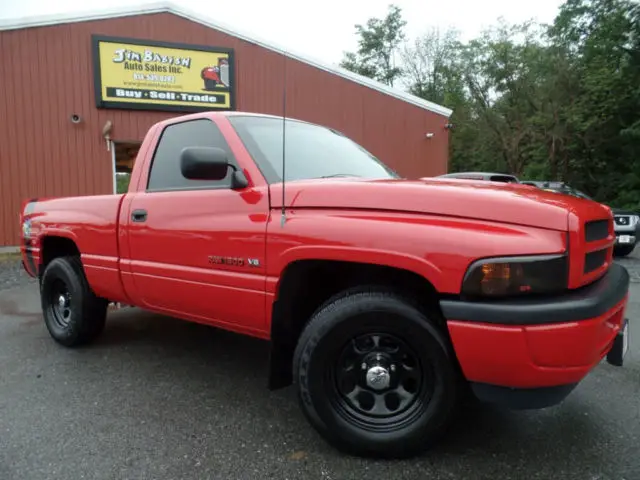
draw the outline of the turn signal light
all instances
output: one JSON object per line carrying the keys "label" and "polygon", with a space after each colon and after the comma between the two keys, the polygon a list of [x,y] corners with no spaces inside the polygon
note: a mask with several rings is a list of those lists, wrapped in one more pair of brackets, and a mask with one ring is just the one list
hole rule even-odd
{"label": "turn signal light", "polygon": [[566,255],[554,255],[552,256],[542,256],[484,259],[473,263],[469,268],[463,282],[462,291],[463,295],[486,297],[514,296],[518,295],[559,293],[568,287],[568,259]]}

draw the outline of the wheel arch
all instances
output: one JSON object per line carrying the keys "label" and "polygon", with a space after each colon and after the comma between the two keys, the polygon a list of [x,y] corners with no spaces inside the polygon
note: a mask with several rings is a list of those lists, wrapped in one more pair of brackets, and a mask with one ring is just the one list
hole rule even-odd
{"label": "wheel arch", "polygon": [[46,234],[39,239],[40,249],[40,261],[38,274],[40,278],[47,266],[53,259],[64,256],[76,256],[80,259],[80,251],[74,238],[67,236],[56,234]]}
{"label": "wheel arch", "polygon": [[[104,329],[108,304],[107,300],[95,295],[87,281],[79,254],[73,253],[73,246],[56,239],[54,245],[60,249],[53,252],[40,277],[40,297],[46,326],[52,338],[57,342],[67,347],[74,347],[89,343],[96,339]],[[55,255],[66,249],[70,254]],[[53,310],[63,308],[63,312]],[[57,296],[61,300],[54,300]],[[59,290],[60,283],[63,287]]]}
{"label": "wheel arch", "polygon": [[381,288],[399,293],[421,309],[426,310],[439,320],[447,336],[446,327],[439,304],[440,295],[435,285],[417,269],[404,268],[397,266],[398,262],[384,263],[368,263],[349,260],[342,258],[294,259],[283,268],[275,289],[275,298],[272,306],[270,332],[271,345],[268,376],[268,385],[271,390],[286,387],[292,383],[292,361],[297,341],[304,327],[314,313],[327,301],[337,294],[360,287]]}
{"label": "wheel arch", "polygon": [[432,285],[436,290],[441,291],[441,285],[442,271],[434,264],[424,258],[408,254],[385,250],[343,246],[331,246],[324,245],[320,246],[305,246],[295,247],[287,250],[278,258],[278,280],[275,291],[279,290],[280,284],[289,269],[299,261],[308,261],[347,262],[352,264],[369,265],[376,265],[411,272],[421,277]]}

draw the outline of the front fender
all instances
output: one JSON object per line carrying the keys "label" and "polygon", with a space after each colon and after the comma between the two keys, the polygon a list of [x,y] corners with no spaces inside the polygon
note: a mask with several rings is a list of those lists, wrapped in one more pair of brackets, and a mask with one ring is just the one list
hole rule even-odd
{"label": "front fender", "polygon": [[277,216],[272,216],[268,225],[266,253],[267,263],[267,293],[276,293],[281,275],[290,264],[302,260],[330,260],[382,265],[415,273],[430,283],[440,294],[458,294],[467,268],[475,259],[497,256],[547,254],[561,253],[565,251],[566,232],[461,218],[391,212],[306,209],[297,209],[289,213],[283,225]]}
{"label": "front fender", "polygon": [[[442,272],[438,267],[423,258],[400,252],[395,252],[369,248],[338,246],[301,246],[291,248],[283,252],[278,259],[277,276],[279,280],[288,266],[295,262],[303,260],[315,260],[338,261],[367,264],[375,264],[410,271],[426,279],[438,290],[442,287],[441,282]],[[272,293],[277,291],[278,283],[274,282]]]}

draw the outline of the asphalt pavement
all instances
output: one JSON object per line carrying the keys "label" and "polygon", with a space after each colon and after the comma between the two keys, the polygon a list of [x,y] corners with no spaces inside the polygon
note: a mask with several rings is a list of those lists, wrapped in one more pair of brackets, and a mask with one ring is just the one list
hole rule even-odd
{"label": "asphalt pavement", "polygon": [[342,455],[323,442],[302,417],[292,388],[270,393],[266,388],[267,345],[260,341],[195,324],[133,310],[110,312],[107,328],[99,343],[74,351],[55,345],[48,335],[42,321],[36,286],[14,265],[0,265],[0,480],[149,479],[390,479],[521,479],[640,480],[640,263],[639,252],[621,262],[630,270],[633,280],[628,316],[633,320],[629,354],[623,369],[601,363],[561,405],[544,410],[519,412],[483,407],[465,412],[442,443],[419,458],[401,461],[372,461]]}

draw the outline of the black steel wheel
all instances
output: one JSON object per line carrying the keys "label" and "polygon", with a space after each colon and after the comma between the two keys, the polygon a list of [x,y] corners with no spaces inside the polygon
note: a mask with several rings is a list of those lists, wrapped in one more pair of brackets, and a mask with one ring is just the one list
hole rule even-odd
{"label": "black steel wheel", "polygon": [[340,450],[358,455],[382,457],[407,457],[417,454],[439,438],[451,421],[457,397],[458,376],[447,339],[440,328],[422,312],[401,297],[388,291],[371,290],[346,293],[331,300],[316,313],[304,329],[296,349],[294,368],[301,406],[311,424],[330,443]]}
{"label": "black steel wheel", "polygon": [[422,365],[416,351],[406,342],[392,333],[381,331],[372,331],[353,338],[344,345],[333,367],[327,369],[327,385],[333,386],[333,390],[328,392],[336,410],[348,420],[371,430],[386,431],[401,427],[413,414],[420,412],[422,403],[428,402],[432,393],[433,373],[429,365]]}
{"label": "black steel wheel", "polygon": [[71,314],[71,306],[72,296],[66,283],[58,277],[52,281],[52,284],[48,292],[47,307],[50,311],[49,314],[56,325],[56,327],[63,329],[68,327]]}
{"label": "black steel wheel", "polygon": [[91,342],[103,331],[105,325],[108,302],[96,296],[89,286],[80,261],[77,257],[60,257],[52,260],[47,266],[42,276],[40,284],[41,302],[45,324],[52,338],[60,344],[70,347],[77,346]]}

